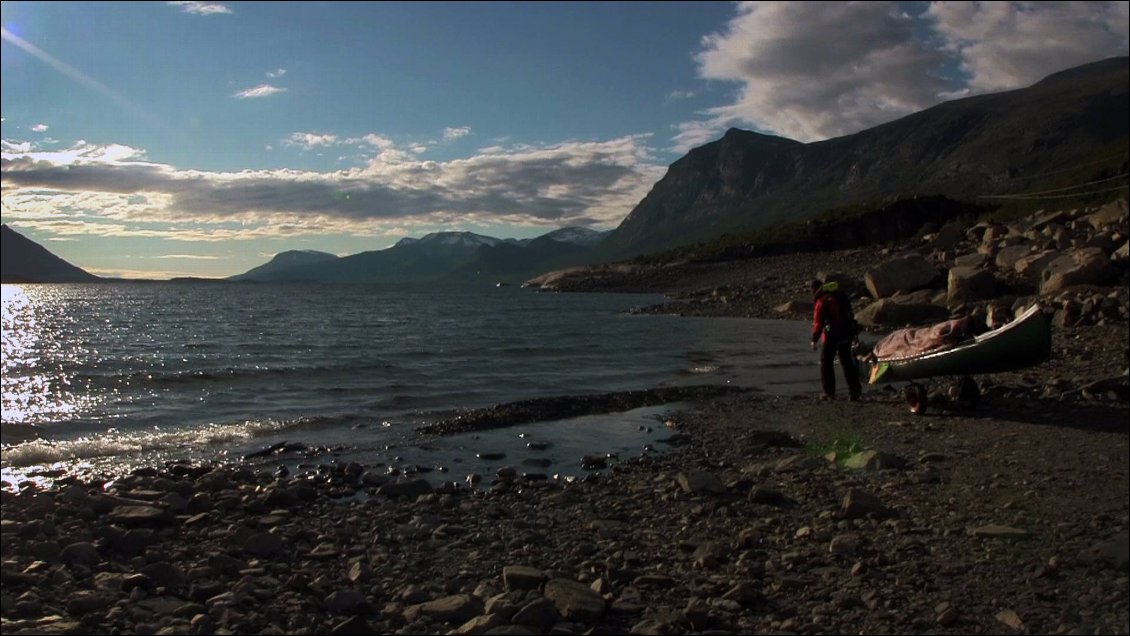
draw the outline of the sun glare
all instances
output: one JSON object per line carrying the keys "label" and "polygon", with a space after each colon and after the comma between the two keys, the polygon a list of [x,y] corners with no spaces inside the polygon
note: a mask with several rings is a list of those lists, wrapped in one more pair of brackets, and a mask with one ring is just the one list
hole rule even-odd
{"label": "sun glare", "polygon": [[[6,283],[2,287],[2,353],[2,421],[5,428],[15,425],[34,425],[45,417],[56,418],[73,414],[80,409],[79,399],[71,389],[69,380],[55,369],[45,368],[40,358],[42,349],[53,344],[42,340],[47,327],[41,323],[41,317],[52,310],[53,299],[37,298],[31,287]],[[12,440],[6,435],[5,445]]]}

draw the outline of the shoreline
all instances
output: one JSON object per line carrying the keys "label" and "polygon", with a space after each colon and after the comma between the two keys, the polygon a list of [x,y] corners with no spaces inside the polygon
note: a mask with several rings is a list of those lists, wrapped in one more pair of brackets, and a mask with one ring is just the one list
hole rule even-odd
{"label": "shoreline", "polygon": [[849,633],[953,632],[1124,633],[1130,628],[1126,554],[1130,479],[1125,405],[1035,400],[989,405],[975,413],[944,412],[912,418],[897,397],[875,392],[862,404],[738,393],[703,401],[674,417],[684,441],[672,452],[629,459],[596,476],[566,482],[501,475],[475,488],[407,479],[379,484],[360,465],[335,465],[310,477],[281,477],[244,468],[177,467],[139,470],[102,491],[73,484],[34,494],[3,493],[3,626],[6,633],[550,633]]}
{"label": "shoreline", "polygon": [[[3,507],[3,633],[399,633],[922,633],[1128,633],[1130,610],[1127,555],[1130,532],[1130,410],[1117,389],[1086,391],[1108,367],[1093,364],[1122,328],[1092,326],[1053,331],[1054,359],[1034,369],[984,378],[985,399],[975,412],[960,411],[941,398],[926,416],[911,416],[894,387],[866,387],[864,402],[816,402],[817,377],[811,395],[779,396],[722,387],[683,387],[688,406],[670,417],[670,450],[611,460],[570,477],[505,468],[476,482],[429,480],[414,474],[391,475],[356,462],[325,461],[308,471],[286,474],[263,467],[177,464],[143,468],[108,484],[62,480],[54,489],[0,494]],[[467,411],[433,433],[452,435],[516,425],[554,413],[584,413],[662,397],[659,390],[528,400]]]}
{"label": "shoreline", "polygon": [[[50,490],[2,491],[0,625],[5,633],[319,634],[852,633],[1130,633],[1130,418],[1126,287],[1073,291],[1057,299],[1064,311],[1086,295],[1096,323],[1053,326],[1052,359],[1030,369],[977,377],[984,398],[974,411],[946,401],[946,378],[929,382],[937,398],[924,416],[911,415],[896,387],[865,387],[863,402],[818,402],[818,373],[813,366],[811,394],[778,396],[748,390],[699,395],[664,423],[679,441],[667,452],[625,458],[573,479],[503,468],[479,482],[431,482],[416,475],[388,475],[356,462],[326,461],[305,473],[182,464],[143,468],[110,484],[63,481]],[[780,302],[799,298],[816,271],[840,271],[855,277],[890,254],[856,250],[716,264],[623,285],[662,289],[678,303],[652,310],[724,317],[797,317],[777,310]],[[660,392],[575,396],[509,403],[467,412],[447,423],[449,433],[463,434],[554,412],[577,413]],[[1117,316],[1100,313],[1102,294],[1113,301]]]}

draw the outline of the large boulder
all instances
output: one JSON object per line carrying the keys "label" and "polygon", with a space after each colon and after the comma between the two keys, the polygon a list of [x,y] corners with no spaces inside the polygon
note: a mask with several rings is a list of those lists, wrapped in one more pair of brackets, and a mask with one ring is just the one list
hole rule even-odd
{"label": "large boulder", "polygon": [[1089,247],[1077,250],[1070,255],[1070,260],[1061,257],[1049,264],[1041,273],[1040,295],[1053,295],[1068,287],[1079,285],[1101,285],[1107,282],[1113,273],[1111,260],[1102,249],[1095,247]]}
{"label": "large boulder", "polygon": [[989,259],[987,255],[979,252],[974,252],[957,256],[954,260],[954,266],[961,267],[980,267],[987,263]]}
{"label": "large boulder", "polygon": [[865,326],[878,327],[901,327],[909,325],[922,325],[933,324],[948,319],[950,314],[949,310],[945,307],[933,304],[916,303],[912,304],[897,302],[891,299],[881,299],[856,312],[857,322]]}
{"label": "large boulder", "polygon": [[965,234],[959,226],[951,223],[944,226],[937,233],[928,243],[929,247],[936,250],[949,250],[955,248],[965,240]]}
{"label": "large boulder", "polygon": [[886,298],[897,292],[907,292],[929,286],[940,278],[941,274],[928,259],[918,254],[908,254],[887,261],[865,274],[865,285],[874,299]]}
{"label": "large boulder", "polygon": [[993,299],[998,293],[998,284],[991,272],[982,269],[955,267],[948,270],[947,303],[951,305],[967,302]]}
{"label": "large boulder", "polygon": [[1010,270],[1014,269],[1016,263],[1023,258],[1030,255],[1031,251],[1031,246],[1025,243],[1003,247],[996,253],[995,263],[997,267],[1003,270]]}
{"label": "large boulder", "polygon": [[1128,217],[1127,201],[1123,198],[1105,205],[1095,212],[1086,217],[1087,222],[1096,230],[1100,230],[1107,227],[1115,227],[1126,224]]}
{"label": "large boulder", "polygon": [[1038,278],[1045,267],[1058,258],[1063,256],[1060,252],[1053,250],[1045,250],[1026,256],[1016,261],[1013,267],[1018,275],[1025,279],[1034,280]]}

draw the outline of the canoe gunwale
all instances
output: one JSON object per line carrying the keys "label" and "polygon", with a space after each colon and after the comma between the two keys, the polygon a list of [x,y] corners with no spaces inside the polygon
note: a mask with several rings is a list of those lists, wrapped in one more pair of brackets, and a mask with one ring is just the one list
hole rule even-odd
{"label": "canoe gunwale", "polygon": [[[908,356],[892,357],[874,360],[870,364],[871,369],[870,384],[877,384],[948,375],[965,375],[973,373],[991,373],[1038,364],[1050,355],[1050,332],[1038,302],[1007,324],[997,329],[955,344]],[[1017,350],[1026,350],[1029,340],[1035,340],[1034,336],[1039,338],[1039,348],[1034,351],[1025,351],[1026,355],[1020,357],[1015,364],[998,363],[987,367],[987,371],[957,369],[944,372],[928,372],[922,369],[930,369],[932,365],[944,365],[946,359],[962,360],[962,353],[975,351],[994,344],[1001,346],[1018,343]],[[1005,335],[1014,336],[1006,340]],[[1044,321],[1041,325],[1035,321]]]}

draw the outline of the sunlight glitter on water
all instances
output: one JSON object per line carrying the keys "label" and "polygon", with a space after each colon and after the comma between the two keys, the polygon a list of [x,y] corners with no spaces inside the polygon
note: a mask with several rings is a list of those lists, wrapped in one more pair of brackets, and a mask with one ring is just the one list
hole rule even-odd
{"label": "sunlight glitter on water", "polygon": [[[2,342],[3,358],[2,397],[2,419],[5,424],[13,423],[30,424],[69,418],[90,406],[89,400],[71,389],[71,380],[58,369],[41,365],[42,353],[46,350],[53,350],[53,358],[60,358],[59,349],[73,346],[56,337],[58,329],[45,323],[44,316],[53,309],[59,300],[42,297],[51,293],[43,286],[29,287],[6,284],[2,286]],[[64,352],[62,358],[72,357]]]}

